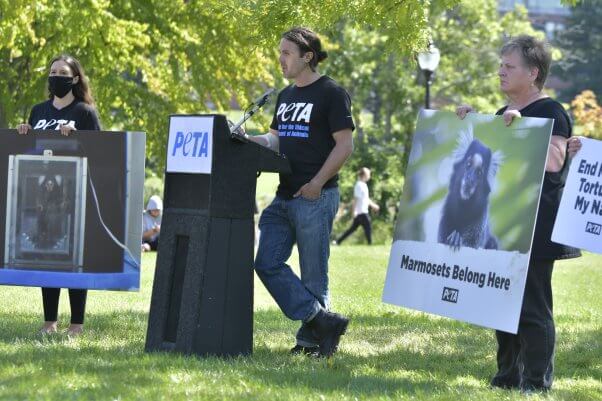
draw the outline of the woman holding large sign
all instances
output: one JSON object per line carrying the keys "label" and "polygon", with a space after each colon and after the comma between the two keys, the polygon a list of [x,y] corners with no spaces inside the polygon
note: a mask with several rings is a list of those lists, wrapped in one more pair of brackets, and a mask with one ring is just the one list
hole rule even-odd
{"label": "woman holding large sign", "polygon": [[[551,142],[548,151],[546,170],[539,205],[538,213],[517,335],[496,330],[498,346],[497,359],[498,371],[491,382],[491,386],[505,388],[520,388],[522,392],[546,391],[552,386],[555,336],[551,279],[555,260],[581,256],[579,250],[552,242],[551,235],[568,168],[566,155],[567,139],[572,135],[572,125],[569,117],[562,105],[543,93],[543,88],[550,66],[551,56],[544,43],[529,36],[518,36],[504,45],[501,50],[501,61],[498,73],[500,80],[500,88],[508,98],[508,104],[497,111],[496,115],[502,115],[506,125],[510,125],[514,118],[533,117],[554,119]],[[463,104],[456,111],[461,119],[473,108]]]}
{"label": "woman holding large sign", "polygon": [[[77,129],[99,131],[101,128],[87,78],[78,60],[68,55],[62,55],[51,60],[48,80],[49,100],[36,105],[32,108],[28,123],[20,124],[17,128],[19,134],[26,134],[31,130],[57,130],[63,135],[68,135]],[[42,288],[42,292],[45,322],[41,330],[42,333],[53,333],[57,331],[57,323],[60,288]],[[83,329],[87,290],[83,289],[69,289],[71,312],[71,323],[67,333],[71,335],[79,335]],[[38,206],[40,215],[37,221],[44,222],[44,215],[49,213],[50,209],[48,202],[44,202]],[[58,183],[50,180],[48,184],[43,183],[43,190],[52,190],[56,192],[60,190]],[[46,242],[50,241],[45,237]]]}

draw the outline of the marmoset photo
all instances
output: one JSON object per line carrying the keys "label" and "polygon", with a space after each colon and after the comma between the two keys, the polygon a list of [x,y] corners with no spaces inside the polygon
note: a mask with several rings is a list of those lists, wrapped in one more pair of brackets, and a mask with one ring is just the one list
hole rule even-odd
{"label": "marmoset photo", "polygon": [[445,244],[455,252],[462,248],[487,249],[527,253],[531,245],[533,225],[535,221],[539,188],[543,170],[533,164],[537,157],[545,157],[545,149],[537,135],[529,135],[527,131],[540,128],[536,126],[506,128],[500,118],[478,116],[472,121],[458,119],[455,114],[442,112],[432,115],[425,111],[418,123],[411,150],[404,189],[400,202],[394,240],[405,240]]}
{"label": "marmoset photo", "polygon": [[[4,160],[4,168],[0,173],[0,187],[6,190],[0,197],[0,226],[5,239],[0,249],[0,283],[14,285],[73,288],[124,290],[134,291],[139,287],[140,243],[142,224],[145,134],[136,132],[106,132],[102,135],[83,130],[67,138],[58,138],[51,132],[41,132],[34,135],[20,135],[9,130],[0,130],[0,160]],[[116,156],[107,159],[108,154]]]}
{"label": "marmoset photo", "polygon": [[82,262],[82,252],[84,229],[82,213],[85,209],[86,189],[86,181],[82,179],[86,158],[74,157],[52,157],[20,155],[10,158],[10,175],[7,193],[7,202],[9,209],[6,222],[7,242],[5,256],[6,262],[18,268],[28,268],[65,269],[77,271]]}
{"label": "marmoset photo", "polygon": [[445,200],[439,225],[438,242],[448,245],[455,249],[465,245],[474,248],[498,249],[498,240],[490,231],[489,211],[490,195],[495,183],[496,174],[502,163],[503,155],[499,150],[494,152],[480,141],[474,138],[470,132],[459,137],[458,145],[454,152],[454,163],[449,185],[449,191]]}

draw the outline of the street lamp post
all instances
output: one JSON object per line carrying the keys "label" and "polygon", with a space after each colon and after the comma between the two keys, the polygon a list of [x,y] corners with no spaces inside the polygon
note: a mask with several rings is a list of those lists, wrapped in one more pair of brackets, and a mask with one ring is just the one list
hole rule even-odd
{"label": "street lamp post", "polygon": [[428,109],[430,108],[430,87],[432,83],[432,77],[434,72],[437,68],[440,60],[440,53],[438,48],[432,43],[430,43],[427,51],[419,53],[417,57],[419,66],[424,74],[425,78],[425,108]]}

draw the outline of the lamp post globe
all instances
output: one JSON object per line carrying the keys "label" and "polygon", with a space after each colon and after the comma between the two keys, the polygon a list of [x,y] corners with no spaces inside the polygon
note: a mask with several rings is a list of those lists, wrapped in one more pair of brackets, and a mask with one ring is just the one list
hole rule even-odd
{"label": "lamp post globe", "polygon": [[438,48],[432,43],[430,43],[428,49],[424,52],[422,52],[417,55],[418,63],[420,68],[424,74],[425,78],[425,108],[430,108],[430,87],[432,83],[432,77],[434,72],[437,68],[439,64],[440,60],[440,53]]}

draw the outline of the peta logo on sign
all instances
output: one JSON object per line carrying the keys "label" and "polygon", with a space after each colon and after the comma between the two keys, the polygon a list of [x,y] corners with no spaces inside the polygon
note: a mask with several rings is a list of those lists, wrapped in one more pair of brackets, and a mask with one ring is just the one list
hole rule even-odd
{"label": "peta logo on sign", "polygon": [[195,116],[170,116],[166,172],[211,174],[212,156],[213,117]]}
{"label": "peta logo on sign", "polygon": [[601,235],[602,231],[602,225],[595,223],[591,222],[587,222],[585,231],[588,233],[594,234],[597,235]]}
{"label": "peta logo on sign", "polygon": [[457,303],[458,300],[459,290],[447,287],[444,287],[441,300],[442,299],[444,301],[453,303]]}
{"label": "peta logo on sign", "polygon": [[186,132],[178,131],[175,135],[175,140],[172,151],[172,156],[175,156],[179,154],[185,157],[191,156],[192,157],[208,157],[208,144],[209,132]]}

